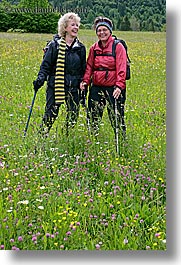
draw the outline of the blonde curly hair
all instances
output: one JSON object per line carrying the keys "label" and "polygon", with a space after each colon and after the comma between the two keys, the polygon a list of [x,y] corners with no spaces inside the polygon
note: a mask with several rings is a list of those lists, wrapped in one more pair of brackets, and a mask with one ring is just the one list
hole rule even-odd
{"label": "blonde curly hair", "polygon": [[66,33],[66,30],[65,30],[68,25],[68,23],[70,20],[74,20],[78,25],[79,27],[80,25],[80,17],[76,14],[72,12],[68,12],[70,13],[67,13],[62,16],[61,17],[58,22],[58,32],[59,36],[64,37],[65,37]]}

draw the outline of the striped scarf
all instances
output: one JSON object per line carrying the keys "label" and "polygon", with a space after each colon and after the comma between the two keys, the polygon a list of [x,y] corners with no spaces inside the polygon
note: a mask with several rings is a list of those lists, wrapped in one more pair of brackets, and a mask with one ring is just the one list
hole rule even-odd
{"label": "striped scarf", "polygon": [[56,67],[55,82],[55,104],[59,105],[63,103],[64,103],[65,98],[64,83],[64,75],[65,61],[65,57],[66,43],[64,38],[61,38],[59,48],[58,54]]}

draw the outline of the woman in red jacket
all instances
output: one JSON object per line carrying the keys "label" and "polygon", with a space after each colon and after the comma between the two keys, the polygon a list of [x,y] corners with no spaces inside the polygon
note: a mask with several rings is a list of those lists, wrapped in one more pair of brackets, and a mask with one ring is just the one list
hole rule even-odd
{"label": "woman in red jacket", "polygon": [[99,124],[102,118],[104,109],[107,101],[108,105],[107,108],[110,121],[115,133],[116,133],[116,124],[115,105],[115,101],[117,102],[118,116],[118,124],[122,129],[122,133],[125,137],[126,129],[124,118],[124,106],[126,98],[126,75],[127,57],[125,49],[121,43],[116,44],[116,59],[112,55],[112,46],[114,41],[114,37],[112,35],[112,23],[110,19],[103,17],[97,17],[94,22],[94,26],[98,39],[98,41],[91,46],[87,60],[86,70],[84,75],[83,80],[80,85],[81,90],[84,90],[86,86],[90,85],[90,88],[88,101],[88,105],[90,116],[90,120],[96,134],[99,128]]}

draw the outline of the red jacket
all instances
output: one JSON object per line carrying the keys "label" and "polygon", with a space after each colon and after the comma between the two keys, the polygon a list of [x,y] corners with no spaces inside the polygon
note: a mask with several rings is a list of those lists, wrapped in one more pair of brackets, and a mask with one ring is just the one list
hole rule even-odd
{"label": "red jacket", "polygon": [[122,89],[126,89],[126,75],[127,57],[125,49],[121,43],[116,44],[116,59],[112,56],[96,56],[94,55],[94,51],[96,51],[96,54],[112,54],[112,46],[114,39],[111,35],[107,42],[105,47],[102,46],[100,41],[99,41],[95,43],[91,46],[87,60],[86,70],[83,78],[83,82],[85,82],[89,85],[90,83],[91,77],[94,85],[107,87],[108,86],[117,86]]}

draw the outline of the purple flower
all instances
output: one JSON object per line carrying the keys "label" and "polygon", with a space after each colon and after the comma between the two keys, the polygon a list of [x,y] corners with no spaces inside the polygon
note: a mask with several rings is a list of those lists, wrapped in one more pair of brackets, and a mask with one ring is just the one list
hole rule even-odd
{"label": "purple flower", "polygon": [[100,245],[98,244],[95,245],[97,251],[98,250],[100,249]]}
{"label": "purple flower", "polygon": [[35,237],[34,235],[32,238],[32,241],[36,241],[37,239],[36,235]]}
{"label": "purple flower", "polygon": [[19,236],[18,238],[18,242],[19,240],[20,242],[24,240],[23,239],[22,236]]}
{"label": "purple flower", "polygon": [[68,236],[71,235],[71,231],[69,231],[65,234]]}
{"label": "purple flower", "polygon": [[14,247],[13,245],[12,250],[14,250],[18,251],[20,249],[15,246]]}

